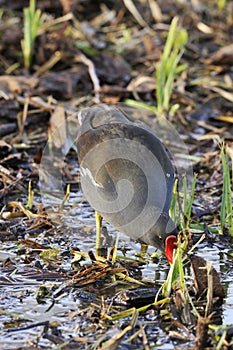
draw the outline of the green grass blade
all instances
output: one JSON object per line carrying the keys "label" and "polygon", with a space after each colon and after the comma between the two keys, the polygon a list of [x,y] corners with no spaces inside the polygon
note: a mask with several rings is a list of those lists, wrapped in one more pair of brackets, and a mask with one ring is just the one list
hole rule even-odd
{"label": "green grass blade", "polygon": [[24,35],[23,46],[24,60],[24,64],[26,68],[29,68],[30,66],[31,48],[31,33],[30,28],[31,22],[30,17],[30,13],[28,8],[24,9]]}
{"label": "green grass blade", "polygon": [[186,207],[184,212],[186,217],[186,224],[185,228],[188,229],[190,224],[191,215],[192,207],[194,199],[195,188],[196,184],[197,175],[195,174],[194,173],[191,190],[190,197],[188,201],[188,206],[186,201]]}
{"label": "green grass blade", "polygon": [[[174,17],[171,23],[167,38],[162,55],[160,61],[157,65],[156,72],[156,84],[157,114],[160,115],[165,113],[163,112],[168,112],[170,107],[170,100],[172,93],[174,82],[177,72],[177,68],[180,60],[183,53],[183,48],[186,43],[188,39],[188,35],[186,30],[178,28],[178,17]],[[177,106],[176,106],[172,113],[176,110]],[[184,66],[181,68],[184,69]]]}
{"label": "green grass blade", "polygon": [[41,10],[37,9],[36,11],[36,1],[34,0],[30,0],[29,7],[30,8],[24,8],[24,38],[21,43],[24,59],[24,64],[25,68],[29,69],[31,64],[32,54],[33,56],[34,45],[35,41],[41,21]]}
{"label": "green grass blade", "polygon": [[174,83],[174,81],[176,73],[176,69],[181,57],[183,53],[183,51],[182,50],[178,55],[176,51],[173,51],[172,56],[171,54],[170,67],[167,69],[168,73],[168,74],[166,82],[164,89],[164,101],[163,106],[166,111],[170,110],[169,109],[170,100]]}
{"label": "green grass blade", "polygon": [[230,236],[233,236],[233,214],[232,197],[233,195],[231,187],[230,168],[229,169],[228,157],[225,153],[225,150],[224,143],[221,148],[221,156],[223,171],[223,183],[222,198],[220,216],[220,224],[221,232],[224,232],[223,231],[227,221],[228,225],[228,228]]}
{"label": "green grass blade", "polygon": [[175,17],[174,17],[170,25],[170,27],[167,38],[163,53],[162,57],[162,61],[166,61],[165,62],[169,59],[170,53],[172,49],[175,39],[176,32],[178,24],[178,20],[179,20],[177,16]]}

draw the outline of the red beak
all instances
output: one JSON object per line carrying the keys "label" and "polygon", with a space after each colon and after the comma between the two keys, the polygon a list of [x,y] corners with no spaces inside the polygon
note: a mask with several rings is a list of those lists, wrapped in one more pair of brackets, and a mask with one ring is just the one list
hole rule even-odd
{"label": "red beak", "polygon": [[169,263],[171,264],[173,261],[174,250],[176,249],[177,245],[177,237],[173,235],[171,235],[167,237],[165,241],[165,254]]}

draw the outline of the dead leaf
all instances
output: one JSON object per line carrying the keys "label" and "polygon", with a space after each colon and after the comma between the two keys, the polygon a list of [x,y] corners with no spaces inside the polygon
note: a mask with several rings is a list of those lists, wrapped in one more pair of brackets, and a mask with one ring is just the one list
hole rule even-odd
{"label": "dead leaf", "polygon": [[38,82],[38,79],[34,77],[19,76],[15,76],[3,75],[4,76],[0,76],[0,90],[1,90],[6,93],[13,93],[20,94],[25,91],[30,91],[37,86]]}
{"label": "dead leaf", "polygon": [[198,314],[198,319],[196,333],[196,339],[195,346],[194,350],[198,350],[206,348],[206,346],[208,338],[208,326],[210,322],[211,317],[203,317],[199,315]]}
{"label": "dead leaf", "polygon": [[157,1],[153,0],[149,0],[149,4],[151,11],[151,13],[153,17],[156,22],[162,22],[163,18],[163,15],[160,7]]}
{"label": "dead leaf", "polygon": [[230,92],[223,89],[215,86],[211,86],[210,89],[211,90],[218,93],[221,96],[227,100],[233,103],[233,92]]}
{"label": "dead leaf", "polygon": [[50,249],[50,247],[40,244],[30,239],[22,239],[21,238],[20,243],[23,245],[32,249],[42,250],[46,250]]}
{"label": "dead leaf", "polygon": [[[201,295],[206,292],[208,288],[207,267],[207,261],[203,258],[199,256],[195,255],[191,255],[190,258],[191,264],[194,272],[195,278],[195,284],[197,291],[198,295]],[[225,296],[225,292],[221,283],[220,280],[218,273],[215,268],[212,267],[213,287],[213,296],[224,298]]]}
{"label": "dead leaf", "polygon": [[218,116],[214,117],[214,119],[228,123],[233,124],[233,116],[221,115],[222,116]]}
{"label": "dead leaf", "polygon": [[60,0],[61,5],[63,9],[63,13],[66,14],[70,12],[71,10],[71,8],[74,2],[73,0]]}
{"label": "dead leaf", "polygon": [[143,27],[148,27],[147,23],[145,21],[141,15],[137,8],[132,0],[123,0],[125,6],[128,10],[133,16],[138,23]]}
{"label": "dead leaf", "polygon": [[12,146],[4,141],[5,140],[0,140],[0,158],[4,158],[7,155],[12,151]]}
{"label": "dead leaf", "polygon": [[214,52],[210,58],[208,63],[213,64],[218,64],[222,65],[224,64],[228,64],[232,65],[233,59],[233,44],[231,44],[221,48],[215,52]]}
{"label": "dead leaf", "polygon": [[67,137],[66,131],[66,127],[65,112],[63,107],[61,106],[57,106],[51,116],[50,121],[49,135],[51,140],[55,147],[60,148],[63,146]]}

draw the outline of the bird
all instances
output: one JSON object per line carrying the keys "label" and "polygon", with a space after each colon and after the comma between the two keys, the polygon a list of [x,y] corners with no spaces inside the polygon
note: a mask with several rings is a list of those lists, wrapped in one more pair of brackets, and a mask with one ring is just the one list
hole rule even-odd
{"label": "bird", "polygon": [[[97,235],[99,237],[102,218],[116,229],[132,239],[160,249],[165,255],[169,263],[172,263],[177,243],[178,230],[169,213],[175,176],[175,171],[168,153],[161,141],[146,124],[138,120],[133,120],[119,107],[103,104],[85,108],[78,113],[78,118],[80,126],[77,138],[77,148],[81,179],[81,186],[85,197],[96,213]],[[97,239],[96,248],[100,246],[100,238]]]}

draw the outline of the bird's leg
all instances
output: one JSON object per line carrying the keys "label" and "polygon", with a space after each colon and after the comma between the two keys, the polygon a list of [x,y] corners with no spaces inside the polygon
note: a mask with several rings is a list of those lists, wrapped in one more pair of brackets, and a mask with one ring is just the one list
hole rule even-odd
{"label": "bird's leg", "polygon": [[101,248],[101,232],[102,216],[96,211],[95,211],[96,227],[96,253],[98,256]]}
{"label": "bird's leg", "polygon": [[148,249],[148,245],[144,243],[141,243],[140,252],[140,256],[142,257],[146,254]]}

